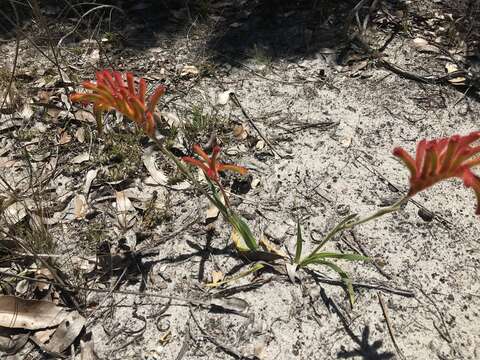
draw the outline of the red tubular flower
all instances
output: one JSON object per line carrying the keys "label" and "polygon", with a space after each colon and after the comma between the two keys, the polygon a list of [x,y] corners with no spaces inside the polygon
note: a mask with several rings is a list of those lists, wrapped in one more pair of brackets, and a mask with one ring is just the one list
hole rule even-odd
{"label": "red tubular flower", "polygon": [[159,99],[165,92],[165,86],[158,86],[147,102],[145,101],[146,87],[146,83],[144,79],[140,78],[137,92],[135,89],[134,78],[132,73],[126,73],[126,85],[120,72],[105,70],[96,73],[96,84],[86,80],[82,85],[85,89],[93,91],[90,93],[75,93],[70,96],[71,102],[80,102],[84,104],[92,103],[94,107],[94,112],[97,113],[113,109],[117,110],[132,120],[145,131],[148,136],[153,137],[155,134],[155,123],[153,113],[156,105]]}
{"label": "red tubular flower", "polygon": [[247,169],[243,167],[235,165],[228,164],[224,164],[217,161],[220,151],[220,147],[216,145],[213,149],[212,156],[209,158],[205,151],[197,144],[193,145],[193,149],[196,154],[203,159],[203,161],[196,159],[192,157],[182,157],[183,161],[198,167],[203,170],[204,173],[208,178],[217,183],[219,182],[219,172],[228,170],[236,172],[243,175],[247,173]]}
{"label": "red tubular flower", "polygon": [[471,146],[471,144],[480,138],[480,131],[476,131],[464,136],[455,135],[448,138],[437,139],[428,141],[424,139],[417,144],[416,157],[414,160],[403,148],[398,147],[394,149],[393,154],[402,160],[409,170],[411,175],[408,196],[412,196],[421,191],[443,180],[455,177],[461,178],[465,186],[474,190],[477,200],[477,205],[476,214],[480,214],[480,178],[473,173],[471,169],[474,166],[480,164],[480,157],[475,155],[480,154],[480,146]]}

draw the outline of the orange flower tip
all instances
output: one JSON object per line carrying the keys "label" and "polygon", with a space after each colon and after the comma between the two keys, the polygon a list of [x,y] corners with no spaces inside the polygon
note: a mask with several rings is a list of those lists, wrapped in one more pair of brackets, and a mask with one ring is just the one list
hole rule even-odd
{"label": "orange flower tip", "polygon": [[238,166],[238,172],[242,175],[246,175],[248,173],[248,169],[244,167],[240,166]]}
{"label": "orange flower tip", "polygon": [[69,94],[71,95],[69,96],[71,101],[77,101],[84,95],[80,93],[71,93],[73,94]]}
{"label": "orange flower tip", "polygon": [[414,161],[413,160],[406,150],[400,147],[396,147],[393,151],[393,155],[400,158],[407,163],[414,165]]}
{"label": "orange flower tip", "polygon": [[394,147],[393,154],[394,156],[401,157],[405,151],[404,149],[400,147],[396,147],[395,149]]}

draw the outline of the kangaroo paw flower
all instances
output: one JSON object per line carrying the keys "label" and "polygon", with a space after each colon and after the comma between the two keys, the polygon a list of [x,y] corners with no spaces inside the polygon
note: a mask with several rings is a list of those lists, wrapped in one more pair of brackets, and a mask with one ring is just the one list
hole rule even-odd
{"label": "kangaroo paw flower", "polygon": [[219,182],[219,172],[226,171],[233,171],[243,175],[247,173],[247,169],[238,165],[226,164],[218,162],[218,157],[221,150],[219,146],[215,146],[212,153],[210,158],[203,149],[197,143],[193,147],[194,152],[203,160],[201,160],[191,157],[182,157],[182,160],[185,162],[198,167],[203,170],[204,173],[208,178],[217,183]]}
{"label": "kangaroo paw flower", "polygon": [[100,112],[115,109],[133,121],[144,130],[147,135],[151,137],[155,136],[156,125],[153,114],[156,105],[159,99],[165,92],[165,86],[158,86],[152,95],[146,102],[145,96],[146,94],[146,81],[142,78],[139,79],[138,89],[135,89],[134,77],[132,73],[126,73],[125,80],[120,72],[115,71],[103,70],[96,73],[96,83],[87,81],[82,84],[83,88],[92,92],[84,93],[75,93],[70,96],[71,102],[80,102],[84,104],[93,104],[94,112]]}
{"label": "kangaroo paw flower", "polygon": [[402,148],[398,147],[394,149],[393,154],[401,160],[406,165],[410,172],[410,188],[408,194],[409,198],[419,192],[430,187],[439,182],[447,179],[456,177],[462,179],[465,186],[474,190],[477,200],[477,205],[476,214],[480,214],[480,178],[472,172],[472,168],[480,163],[480,146],[472,146],[473,143],[480,138],[480,130],[465,136],[455,135],[448,138],[429,140],[423,140],[418,143],[415,158],[410,155]]}

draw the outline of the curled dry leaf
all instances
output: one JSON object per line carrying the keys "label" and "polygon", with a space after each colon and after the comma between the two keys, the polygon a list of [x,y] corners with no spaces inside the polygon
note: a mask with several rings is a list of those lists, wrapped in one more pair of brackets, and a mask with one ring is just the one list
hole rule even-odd
{"label": "curled dry leaf", "polygon": [[168,185],[168,178],[163,171],[159,170],[156,165],[154,156],[153,151],[153,147],[150,147],[145,150],[143,157],[142,155],[143,162],[151,177],[144,181],[149,185],[157,185],[168,186],[176,190],[181,190],[186,189],[190,187],[190,185],[187,181],[183,181],[177,184],[173,185]]}
{"label": "curled dry leaf", "polygon": [[146,168],[153,179],[158,185],[166,185],[168,180],[167,176],[165,175],[163,171],[160,170],[156,167],[155,160],[153,153],[153,148],[151,147],[145,150],[143,157],[143,162]]}
{"label": "curled dry leaf", "polygon": [[66,318],[68,313],[65,309],[47,301],[31,300],[27,300],[14,296],[0,296],[0,327],[19,329],[36,330],[48,328],[57,326]]}
{"label": "curled dry leaf", "polygon": [[262,150],[265,146],[265,142],[264,140],[260,140],[256,143],[255,148],[258,150]]}
{"label": "curled dry leaf", "polygon": [[220,211],[219,210],[215,205],[211,204],[207,210],[206,213],[206,222],[209,223],[217,219]]}
{"label": "curled dry leaf", "polygon": [[16,284],[15,291],[15,293],[19,295],[25,295],[27,292],[29,288],[29,281],[25,279],[20,281]]}
{"label": "curled dry leaf", "polygon": [[161,112],[160,114],[161,116],[167,123],[170,127],[177,128],[181,126],[182,124],[181,120],[178,117],[175,113],[171,112]]}
{"label": "curled dry leaf", "polygon": [[45,291],[49,289],[51,285],[45,282],[46,281],[54,281],[54,277],[50,270],[47,268],[39,268],[35,273],[35,278],[42,281],[37,281],[35,284],[36,289],[37,289],[41,292]]}
{"label": "curled dry leaf", "polygon": [[25,103],[20,112],[20,116],[25,120],[30,120],[34,113],[34,112],[31,106],[27,103]]}
{"label": "curled dry leaf", "polygon": [[[457,86],[461,86],[465,85],[466,78],[461,76],[451,79],[447,80],[452,84]],[[445,66],[448,74],[455,72],[460,70],[456,64],[451,63],[447,63]]]}
{"label": "curled dry leaf", "polygon": [[210,303],[212,306],[221,308],[228,311],[232,311],[240,313],[243,313],[249,306],[248,302],[240,298],[234,297],[231,297],[227,298],[211,299]]}

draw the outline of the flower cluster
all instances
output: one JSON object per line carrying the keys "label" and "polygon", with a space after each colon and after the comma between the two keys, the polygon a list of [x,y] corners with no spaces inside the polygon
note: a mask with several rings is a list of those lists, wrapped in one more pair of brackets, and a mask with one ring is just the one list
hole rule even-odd
{"label": "flower cluster", "polygon": [[86,81],[81,85],[92,92],[88,93],[74,93],[70,97],[73,102],[80,102],[84,104],[92,103],[94,107],[94,112],[98,114],[99,112],[115,109],[120,112],[133,121],[144,130],[148,136],[154,137],[156,125],[153,114],[157,103],[159,99],[165,92],[165,86],[158,86],[147,102],[145,98],[146,92],[146,83],[144,79],[140,77],[137,91],[135,87],[134,77],[132,73],[126,73],[126,84],[120,72],[104,70],[96,73],[96,83]]}
{"label": "flower cluster", "polygon": [[480,157],[476,155],[480,154],[480,146],[471,146],[476,140],[480,139],[480,130],[465,136],[455,135],[448,138],[437,139],[428,141],[424,140],[420,141],[417,146],[416,155],[415,159],[411,156],[402,148],[398,147],[394,149],[393,154],[402,160],[408,168],[410,172],[410,188],[407,196],[411,197],[417,193],[441,181],[455,177],[462,179],[465,186],[474,190],[477,200],[477,206],[476,213],[480,215],[480,178],[472,172],[471,168],[480,164]]}
{"label": "flower cluster", "polygon": [[219,182],[219,172],[227,170],[233,171],[243,175],[247,173],[247,169],[243,167],[235,165],[221,163],[217,161],[220,151],[220,147],[216,145],[213,149],[211,158],[209,157],[205,151],[197,144],[193,145],[193,149],[196,154],[203,159],[203,161],[196,159],[192,157],[183,157],[182,160],[190,164],[198,167],[203,170],[204,173],[208,178],[217,183]]}

